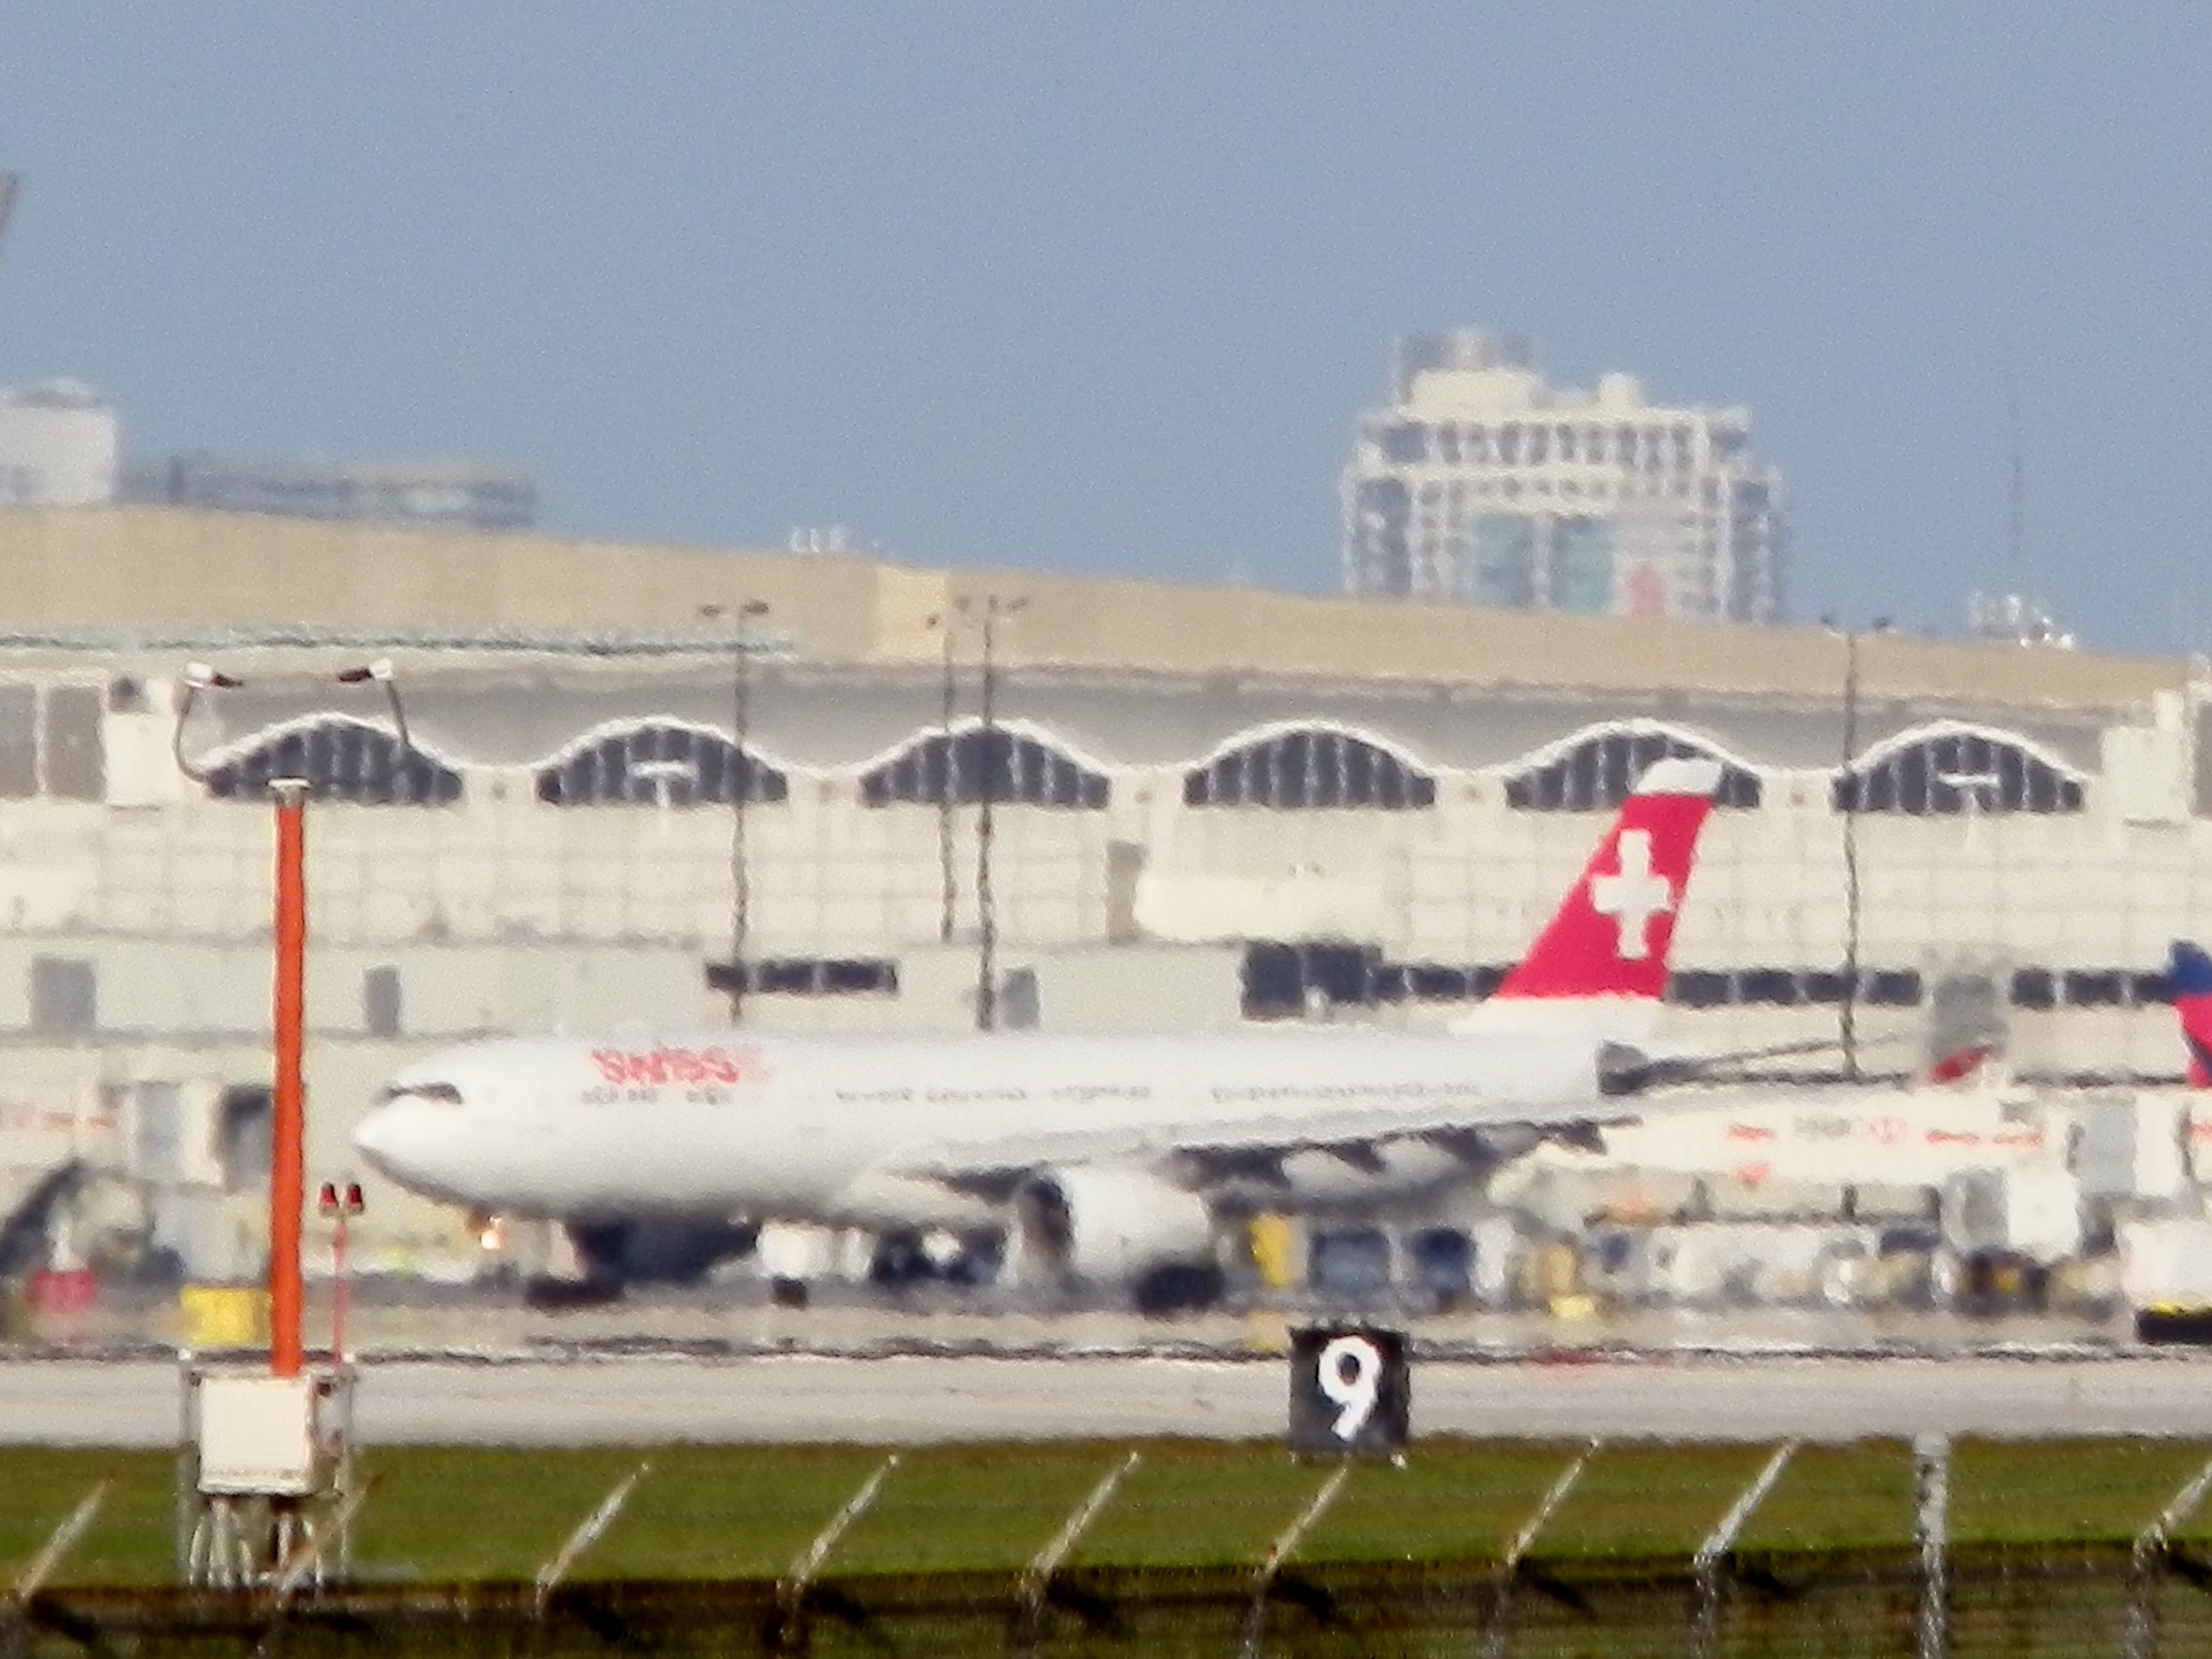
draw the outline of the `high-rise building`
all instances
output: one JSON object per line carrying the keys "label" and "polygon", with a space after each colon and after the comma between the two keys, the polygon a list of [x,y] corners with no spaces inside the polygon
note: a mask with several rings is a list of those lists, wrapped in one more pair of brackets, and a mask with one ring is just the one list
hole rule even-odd
{"label": "high-rise building", "polygon": [[1344,585],[1349,592],[1590,613],[1773,622],[1783,615],[1780,476],[1750,455],[1745,408],[1669,407],[1648,401],[1638,380],[1622,373],[1602,374],[1593,391],[1547,384],[1527,339],[1470,329],[1401,340],[1396,348],[1390,405],[1362,416],[1342,484]]}

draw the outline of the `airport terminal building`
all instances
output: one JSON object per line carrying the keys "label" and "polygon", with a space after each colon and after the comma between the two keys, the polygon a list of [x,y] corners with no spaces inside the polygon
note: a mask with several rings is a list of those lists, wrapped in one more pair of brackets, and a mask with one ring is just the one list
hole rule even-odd
{"label": "airport terminal building", "polygon": [[[424,1052],[476,1033],[727,1020],[736,973],[746,1023],[769,1027],[959,1028],[974,1023],[980,934],[992,932],[1001,1023],[1104,1030],[1304,1019],[1441,1024],[1486,992],[1530,939],[1638,770],[1661,754],[1711,754],[1727,769],[1678,938],[1671,1020],[1685,1039],[1731,1048],[1830,1035],[1850,989],[1869,1068],[1901,1071],[1951,1035],[1997,1025],[2019,1069],[2066,1079],[2165,1079],[2181,1070],[2160,972],[2170,939],[2212,930],[2212,764],[2188,663],[1997,645],[1292,595],[1012,572],[926,569],[845,552],[711,552],[146,509],[0,509],[1,1182],[76,1152],[128,1171],[156,1196],[158,1232],[198,1270],[249,1247],[265,1158],[271,775],[310,778],[310,1181],[346,1174],[347,1133],[382,1077]],[[428,1262],[455,1248],[454,1218],[374,1187],[363,1239],[371,1260]],[[375,688],[337,684],[336,672],[381,654],[395,662],[412,741],[404,750]],[[203,697],[179,737],[185,665],[198,659],[248,682]]]}

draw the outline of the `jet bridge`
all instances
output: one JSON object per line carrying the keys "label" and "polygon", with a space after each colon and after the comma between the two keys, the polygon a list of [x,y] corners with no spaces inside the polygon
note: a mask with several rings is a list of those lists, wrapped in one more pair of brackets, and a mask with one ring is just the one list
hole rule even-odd
{"label": "jet bridge", "polygon": [[59,1163],[40,1176],[15,1207],[0,1218],[0,1285],[9,1285],[31,1274],[46,1263],[53,1220],[62,1206],[74,1198],[92,1171],[84,1159],[72,1158]]}

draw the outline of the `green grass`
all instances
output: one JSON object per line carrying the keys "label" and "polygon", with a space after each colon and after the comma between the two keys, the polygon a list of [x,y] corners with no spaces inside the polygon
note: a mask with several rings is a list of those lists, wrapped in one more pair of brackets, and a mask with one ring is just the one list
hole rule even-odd
{"label": "green grass", "polygon": [[[628,1508],[574,1569],[577,1578],[775,1577],[883,1461],[882,1452],[850,1447],[550,1450],[376,1449],[363,1456],[377,1483],[357,1530],[356,1564],[368,1577],[428,1580],[530,1578],[617,1482],[649,1460]],[[872,1507],[848,1533],[824,1569],[832,1576],[963,1568],[1012,1573],[1031,1559],[1129,1446],[1079,1443],[919,1449],[902,1454]],[[1435,1440],[1416,1444],[1404,1467],[1360,1465],[1297,1552],[1304,1561],[1495,1560],[1577,1451],[1573,1445]],[[1140,1461],[1068,1559],[1079,1568],[1256,1564],[1331,1473],[1268,1444],[1159,1442],[1139,1446]],[[1958,1543],[2033,1544],[2132,1539],[2212,1453],[2194,1442],[2110,1441],[2068,1443],[1961,1443],[1954,1460],[1951,1534]],[[0,1590],[97,1480],[112,1482],[101,1516],[57,1575],[62,1583],[160,1583],[171,1577],[174,1461],[165,1454],[0,1449]],[[1626,1445],[1601,1447],[1534,1545],[1537,1559],[1688,1554],[1706,1535],[1769,1455],[1766,1448]],[[1800,1449],[1740,1537],[1745,1551],[1895,1547],[1911,1540],[1911,1453],[1899,1442]],[[2183,1539],[2212,1538],[2210,1510],[2182,1528]]]}
{"label": "green grass", "polygon": [[[1451,1558],[1496,1559],[1525,1522],[1572,1455],[1575,1449],[1514,1443],[1487,1444],[1461,1441],[1438,1441],[1416,1449],[1402,1468],[1384,1465],[1362,1466],[1352,1477],[1337,1503],[1308,1537],[1298,1552],[1301,1559],[1339,1560],[1415,1560]],[[1322,1477],[1317,1469],[1307,1474],[1310,1485]]]}
{"label": "green grass", "polygon": [[363,1512],[356,1555],[369,1574],[428,1578],[531,1578],[616,1485],[645,1462],[652,1465],[617,1520],[574,1568],[574,1577],[723,1577],[773,1576],[781,1571],[881,1458],[849,1449],[673,1448],[653,1450],[600,1449],[530,1453],[416,1447],[365,1455],[362,1464],[379,1484]]}
{"label": "green grass", "polygon": [[1162,1443],[1139,1448],[1143,1461],[1121,1485],[1112,1504],[1097,1520],[1070,1558],[1070,1565],[1096,1566],[1159,1565],[1177,1566],[1259,1561],[1274,1539],[1310,1499],[1326,1472],[1295,1461],[1279,1448],[1269,1446]]}
{"label": "green grass", "polygon": [[1631,1444],[1599,1449],[1531,1551],[1536,1557],[1638,1553],[1686,1554],[1694,1551],[1765,1462],[1769,1450],[1757,1447],[1680,1448]]}
{"label": "green grass", "polygon": [[92,1527],[66,1559],[58,1578],[76,1583],[156,1583],[173,1579],[174,1498],[177,1462],[172,1454],[0,1449],[0,1595],[12,1587],[22,1567],[37,1553],[51,1533],[102,1480],[111,1484]]}
{"label": "green grass", "polygon": [[876,1504],[844,1539],[832,1560],[836,1571],[911,1571],[966,1568],[1017,1571],[1033,1557],[1121,1454],[1095,1444],[1032,1448],[941,1448],[906,1453],[888,1479]]}
{"label": "green grass", "polygon": [[1877,1548],[1910,1540],[1913,1522],[1913,1465],[1910,1447],[1898,1442],[1874,1442],[1844,1445],[1801,1448],[1794,1454],[1771,1491],[1747,1522],[1736,1543],[1741,1551]]}
{"label": "green grass", "polygon": [[2149,1525],[2204,1462],[2210,1448],[2189,1442],[2126,1441],[2086,1443],[1962,1443],[1954,1452],[1952,1475],[1952,1533],[1960,1541],[2019,1544],[2081,1540],[2130,1540]]}

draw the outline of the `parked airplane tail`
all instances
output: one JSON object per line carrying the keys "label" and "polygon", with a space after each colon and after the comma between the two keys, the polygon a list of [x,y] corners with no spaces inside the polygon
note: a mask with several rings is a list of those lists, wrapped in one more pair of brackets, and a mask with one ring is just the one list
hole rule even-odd
{"label": "parked airplane tail", "polygon": [[1671,940],[1693,863],[1696,847],[1722,773],[1717,761],[1676,757],[1658,761],[1645,772],[1559,907],[1522,960],[1486,1002],[1457,1029],[1483,1030],[1552,1011],[1602,1010],[1590,1023],[1612,1036],[1631,1038],[1650,1029],[1667,987]]}
{"label": "parked airplane tail", "polygon": [[1927,1067],[1922,1079],[1929,1085],[1943,1085],[1973,1083],[1981,1078],[1996,1055],[1996,1047],[1990,1041],[1978,1039],[1960,1048],[1935,1058]]}
{"label": "parked airplane tail", "polygon": [[2212,1088],[2212,956],[2191,941],[2176,940],[2172,944],[2168,973],[2174,1006],[2188,1054],[2188,1082],[2192,1088]]}

